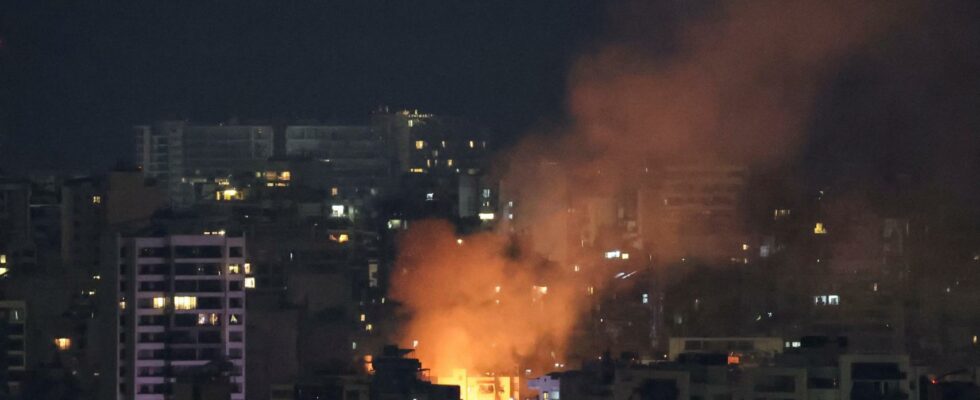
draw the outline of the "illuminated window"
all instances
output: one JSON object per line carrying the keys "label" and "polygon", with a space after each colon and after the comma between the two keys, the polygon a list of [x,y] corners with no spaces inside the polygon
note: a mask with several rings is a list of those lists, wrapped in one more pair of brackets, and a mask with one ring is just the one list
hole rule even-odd
{"label": "illuminated window", "polygon": [[240,272],[240,266],[237,264],[232,264],[228,265],[228,273],[231,274],[239,274]]}
{"label": "illuminated window", "polygon": [[345,215],[345,206],[343,205],[332,205],[331,208],[331,216],[334,217],[344,217]]}
{"label": "illuminated window", "polygon": [[174,308],[177,310],[189,310],[197,308],[197,297],[191,296],[174,296]]}
{"label": "illuminated window", "polygon": [[225,201],[241,200],[245,197],[242,192],[236,189],[227,189],[220,191],[216,192],[216,200]]}
{"label": "illuminated window", "polygon": [[432,161],[431,159],[427,159],[426,162],[427,167],[431,167],[432,165]]}
{"label": "illuminated window", "polygon": [[229,323],[232,325],[240,325],[241,323],[241,316],[237,314],[230,314],[229,319]]}
{"label": "illuminated window", "polygon": [[475,148],[475,142],[474,140],[470,140],[468,143],[470,149]]}
{"label": "illuminated window", "polygon": [[165,307],[168,300],[164,297],[154,297],[152,303],[153,308],[156,309],[161,309]]}
{"label": "illuminated window", "polygon": [[0,267],[0,276],[3,276],[9,273],[9,269],[5,267]]}
{"label": "illuminated window", "polygon": [[620,258],[624,260],[628,260],[630,257],[629,253],[622,253],[620,257]]}
{"label": "illuminated window", "polygon": [[360,314],[360,322],[365,322],[366,320],[366,314],[362,314],[364,313]]}
{"label": "illuminated window", "polygon": [[244,286],[245,288],[254,289],[256,286],[256,279],[253,277],[246,277],[244,280]]}
{"label": "illuminated window", "polygon": [[244,270],[245,274],[250,274],[252,273],[251,264],[246,262],[245,264],[244,262]]}
{"label": "illuminated window", "polygon": [[447,165],[448,167],[452,167],[454,163],[453,159],[448,159],[447,161]]}
{"label": "illuminated window", "polygon": [[478,213],[479,219],[485,221],[489,220],[493,220],[495,218],[495,214],[493,213]]}
{"label": "illuminated window", "polygon": [[642,295],[642,303],[644,304],[648,304],[649,302],[649,294],[645,293],[643,294]]}
{"label": "illuminated window", "polygon": [[338,196],[339,194],[339,188],[337,187],[331,187],[330,192],[332,197],[333,196]]}
{"label": "illuminated window", "polygon": [[446,148],[447,145],[445,140],[444,140],[442,141],[441,142],[441,146],[442,148]]}
{"label": "illuminated window", "polygon": [[339,243],[344,243],[348,241],[349,241],[349,235],[347,234],[340,234],[339,236],[338,234],[337,241]]}
{"label": "illuminated window", "polygon": [[373,329],[373,325],[371,324],[366,324],[365,329],[367,331],[372,331]]}
{"label": "illuminated window", "polygon": [[740,356],[738,355],[732,354],[727,357],[727,361],[728,365],[736,365],[740,364]]}
{"label": "illuminated window", "polygon": [[778,209],[774,210],[774,219],[781,219],[790,216],[791,212],[791,210],[787,209]]}
{"label": "illuminated window", "polygon": [[411,168],[410,171],[412,173],[423,173],[426,171],[422,168]]}
{"label": "illuminated window", "polygon": [[121,310],[125,310],[126,308],[126,300],[119,300],[119,309]]}
{"label": "illuminated window", "polygon": [[587,293],[590,295],[594,295],[595,293],[595,287],[593,286],[588,286],[587,289]]}
{"label": "illuminated window", "polygon": [[434,201],[434,193],[427,193],[426,196],[426,201]]}
{"label": "illuminated window", "polygon": [[823,223],[819,222],[817,222],[813,230],[814,234],[820,235],[827,234],[827,231]]}
{"label": "illuminated window", "polygon": [[618,250],[613,250],[605,253],[605,258],[610,259],[620,258],[622,253]]}
{"label": "illuminated window", "polygon": [[414,120],[410,119],[407,122],[409,128],[410,126],[410,128],[414,126]]}
{"label": "illuminated window", "polygon": [[287,181],[291,180],[291,172],[289,171],[283,171],[280,176],[280,180]]}
{"label": "illuminated window", "polygon": [[7,262],[7,256],[4,254],[0,254],[0,264],[6,264]]}
{"label": "illuminated window", "polygon": [[62,337],[64,338],[58,338],[54,339],[54,343],[57,348],[62,351],[70,350],[71,346],[71,340],[70,338],[66,338]]}
{"label": "illuminated window", "polygon": [[92,196],[92,203],[97,205],[102,204],[102,197],[99,195],[94,195],[96,196]]}
{"label": "illuminated window", "polygon": [[416,142],[415,140],[415,148],[420,150],[425,148],[425,142],[421,140],[417,140]]}

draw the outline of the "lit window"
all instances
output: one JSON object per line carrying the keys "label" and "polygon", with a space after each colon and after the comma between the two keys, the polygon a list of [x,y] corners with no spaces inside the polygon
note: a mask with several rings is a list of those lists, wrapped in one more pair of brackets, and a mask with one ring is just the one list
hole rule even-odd
{"label": "lit window", "polygon": [[648,304],[649,302],[649,294],[645,293],[643,294],[642,295],[642,303],[644,304]]}
{"label": "lit window", "polygon": [[372,331],[373,329],[373,325],[371,324],[366,324],[365,329],[367,331]]}
{"label": "lit window", "polygon": [[244,262],[244,270],[245,274],[250,274],[252,273],[251,264],[246,262],[245,264]]}
{"label": "lit window", "polygon": [[441,146],[442,148],[446,148],[447,145],[445,140],[444,140],[442,141],[441,142]]}
{"label": "lit window", "polygon": [[338,243],[344,243],[348,241],[349,239],[349,235],[347,234],[339,234],[337,239]]}
{"label": "lit window", "polygon": [[235,189],[226,189],[221,191],[216,192],[216,200],[222,201],[226,201],[241,200],[244,198],[243,193]]}
{"label": "lit window", "polygon": [[425,148],[425,142],[421,140],[417,140],[415,143],[415,148],[420,150]]}
{"label": "lit window", "polygon": [[240,266],[237,264],[232,264],[228,265],[228,273],[231,274],[239,274],[240,272]]}
{"label": "lit window", "polygon": [[474,140],[470,140],[468,143],[470,149],[475,148],[475,142]]}
{"label": "lit window", "polygon": [[291,172],[289,171],[284,171],[281,173],[280,180],[287,181],[291,180]]}
{"label": "lit window", "polygon": [[197,297],[191,296],[174,296],[174,308],[177,310],[189,310],[197,308]]}
{"label": "lit window", "polygon": [[55,345],[59,350],[64,351],[69,350],[71,347],[71,339],[69,338],[57,338],[53,340]]}
{"label": "lit window", "polygon": [[489,220],[493,220],[495,218],[495,214],[491,212],[492,213],[478,213],[479,219],[485,221]]}
{"label": "lit window", "polygon": [[0,276],[2,276],[6,275],[9,271],[9,269],[5,267],[0,267]]}
{"label": "lit window", "polygon": [[630,257],[629,253],[622,253],[620,257],[620,258],[624,260],[628,260]]}
{"label": "lit window", "polygon": [[813,230],[814,234],[820,235],[827,234],[827,231],[823,223],[819,222],[817,222]]}
{"label": "lit window", "polygon": [[431,167],[432,165],[432,161],[431,159],[427,159],[426,162],[427,167]]}
{"label": "lit window", "polygon": [[331,187],[330,192],[332,197],[333,196],[338,196],[339,194],[339,188],[337,187]]}
{"label": "lit window", "polygon": [[154,297],[153,300],[152,305],[154,309],[161,309],[165,307],[168,300],[164,297]]}
{"label": "lit window", "polygon": [[610,259],[620,258],[622,253],[618,250],[613,250],[605,253],[605,258]]}
{"label": "lit window", "polygon": [[97,205],[102,204],[102,197],[99,195],[94,195],[96,196],[92,196],[92,203]]}
{"label": "lit window", "polygon": [[747,251],[749,249],[749,245],[747,244],[742,244],[741,247],[743,251]]}
{"label": "lit window", "polygon": [[229,323],[232,325],[237,325],[241,324],[241,316],[237,314],[230,314],[229,319]]}
{"label": "lit window", "polygon": [[0,254],[0,264],[6,264],[7,262],[7,256],[4,254]]}
{"label": "lit window", "polygon": [[787,209],[778,209],[774,210],[774,219],[779,219],[787,217],[791,214],[791,210]]}
{"label": "lit window", "polygon": [[740,356],[738,355],[732,354],[727,357],[727,361],[728,365],[736,365],[740,364]]}
{"label": "lit window", "polygon": [[362,314],[364,313],[360,314],[360,322],[365,322],[366,320],[366,314]]}
{"label": "lit window", "polygon": [[256,279],[253,277],[246,277],[244,280],[244,286],[245,288],[254,289],[256,286]]}
{"label": "lit window", "polygon": [[447,161],[447,165],[448,167],[452,167],[454,163],[453,159],[448,159]]}
{"label": "lit window", "polygon": [[426,201],[434,201],[434,193],[427,193],[426,196]]}
{"label": "lit window", "polygon": [[410,171],[412,173],[423,173],[426,171],[422,168],[411,168]]}
{"label": "lit window", "polygon": [[334,217],[344,217],[345,215],[345,206],[343,205],[332,205],[331,208],[331,216]]}

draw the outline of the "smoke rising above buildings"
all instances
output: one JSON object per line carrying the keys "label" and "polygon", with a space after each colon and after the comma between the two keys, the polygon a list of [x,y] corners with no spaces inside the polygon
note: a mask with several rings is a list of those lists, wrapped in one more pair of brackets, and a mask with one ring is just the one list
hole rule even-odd
{"label": "smoke rising above buildings", "polygon": [[[846,58],[874,41],[896,22],[897,11],[877,2],[821,1],[752,1],[722,2],[665,18],[659,13],[678,9],[647,7],[636,2],[621,3],[611,11],[608,37],[583,54],[573,65],[568,76],[568,122],[556,132],[531,135],[502,157],[507,164],[497,172],[502,176],[501,203],[507,202],[496,231],[462,237],[463,244],[456,243],[456,234],[447,223],[427,222],[412,226],[401,241],[398,263],[393,274],[393,297],[404,304],[411,318],[400,340],[403,345],[416,344],[419,357],[439,375],[454,367],[478,370],[510,369],[520,365],[544,366],[562,362],[578,316],[585,311],[588,293],[606,286],[601,274],[580,274],[574,263],[587,257],[579,247],[595,247],[600,235],[584,226],[605,218],[589,211],[611,198],[638,197],[652,181],[650,171],[667,166],[690,166],[775,168],[793,159],[806,138],[806,128],[817,90]],[[654,240],[671,244],[670,229],[645,233],[641,230],[634,243]],[[647,257],[647,267],[659,267],[655,257]],[[669,22],[670,30],[649,21]]]}

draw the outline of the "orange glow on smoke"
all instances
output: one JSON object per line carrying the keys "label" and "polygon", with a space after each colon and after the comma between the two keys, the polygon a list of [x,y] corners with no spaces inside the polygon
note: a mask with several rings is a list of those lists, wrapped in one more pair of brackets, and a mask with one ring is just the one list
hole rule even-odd
{"label": "orange glow on smoke", "polygon": [[455,369],[464,368],[471,371],[491,371],[510,372],[524,366],[552,364],[550,353],[562,354],[568,334],[577,318],[578,303],[583,296],[573,283],[551,273],[557,268],[530,257],[509,257],[510,245],[503,235],[484,233],[468,236],[463,244],[456,245],[456,234],[448,223],[437,221],[423,221],[415,224],[401,237],[399,259],[393,276],[392,297],[402,302],[412,317],[402,333],[400,343],[403,347],[415,347],[416,353],[426,367],[431,368],[434,376],[453,376]]}

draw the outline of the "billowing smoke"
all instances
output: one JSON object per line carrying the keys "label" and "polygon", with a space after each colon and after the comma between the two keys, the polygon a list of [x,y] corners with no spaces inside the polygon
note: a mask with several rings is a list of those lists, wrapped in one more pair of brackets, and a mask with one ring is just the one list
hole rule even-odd
{"label": "billowing smoke", "polygon": [[[651,6],[643,2],[622,3],[613,8],[608,36],[573,64],[568,83],[568,122],[561,131],[530,136],[506,155],[509,169],[500,172],[510,195],[521,200],[520,227],[505,224],[497,231],[464,237],[461,245],[447,223],[430,222],[413,225],[400,243],[399,259],[393,277],[393,297],[403,303],[412,317],[400,338],[401,345],[418,344],[418,356],[439,375],[451,368],[490,369],[532,364],[546,365],[563,356],[569,336],[584,306],[582,276],[567,273],[571,256],[560,244],[572,229],[564,208],[570,205],[570,193],[612,196],[642,186],[649,166],[677,163],[721,163],[772,167],[793,157],[803,140],[815,93],[847,55],[872,43],[894,20],[895,9],[878,2],[838,0],[818,1],[747,0],[723,2],[669,2]],[[546,227],[530,238],[521,236],[522,227]],[[522,238],[516,246],[512,234]]]}

